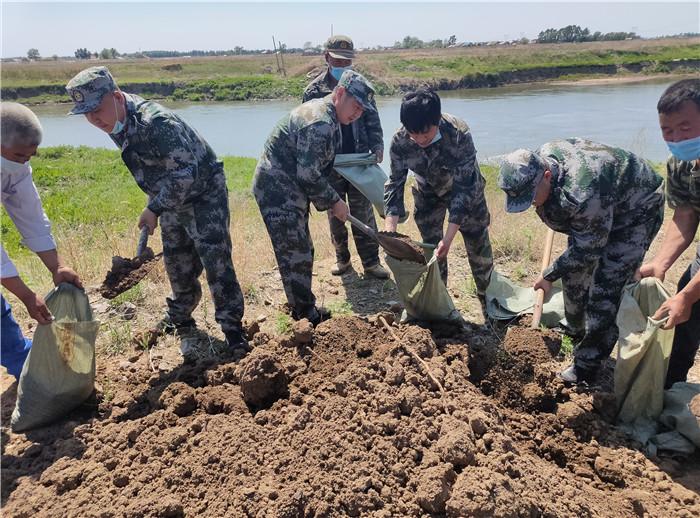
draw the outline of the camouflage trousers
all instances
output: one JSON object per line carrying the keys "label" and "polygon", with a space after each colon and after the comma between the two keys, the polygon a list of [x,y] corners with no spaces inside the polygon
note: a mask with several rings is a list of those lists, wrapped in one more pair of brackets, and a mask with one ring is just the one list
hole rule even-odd
{"label": "camouflage trousers", "polygon": [[577,367],[586,370],[597,369],[603,359],[609,356],[618,338],[619,333],[616,323],[616,318],[624,286],[631,281],[634,273],[641,264],[647,250],[658,231],[663,220],[663,198],[654,217],[638,225],[625,227],[611,232],[606,245],[598,261],[588,270],[575,272],[562,278],[564,290],[565,312],[570,331],[575,339],[580,338],[574,352],[574,360]]}
{"label": "camouflage trousers", "polygon": [[[371,202],[347,180],[333,170],[329,179],[332,186],[342,200],[347,201],[352,215],[375,230],[377,230],[376,220]],[[350,252],[348,246],[349,237],[346,224],[329,213],[328,217],[332,242],[335,248],[337,262],[344,263],[350,261]],[[359,229],[352,227],[353,238],[363,265],[366,269],[379,263],[378,245],[372,239]]]}
{"label": "camouflage trousers", "polygon": [[[461,225],[459,230],[463,238],[467,252],[469,262],[479,297],[484,297],[493,269],[493,255],[488,230],[490,218],[483,191],[474,193],[474,199],[471,205],[471,209]],[[424,242],[437,245],[443,237],[443,228],[450,201],[450,194],[440,197],[431,193],[425,193],[413,186],[412,190],[415,204],[414,217]],[[438,261],[443,282],[447,285],[448,271],[447,259]]]}
{"label": "camouflage trousers", "polygon": [[212,177],[210,189],[194,202],[176,210],[163,212],[160,217],[164,261],[172,292],[167,298],[168,316],[173,323],[180,323],[191,319],[191,314],[201,300],[202,290],[198,279],[204,269],[214,303],[216,320],[224,332],[240,328],[244,310],[244,298],[235,273],[232,258],[232,245],[229,230],[230,216],[225,178],[223,174]]}
{"label": "camouflage trousers", "polygon": [[[700,301],[696,301],[692,306],[689,320],[675,327],[675,332],[666,380],[665,388],[670,388],[675,382],[686,381],[688,372],[693,365],[700,343]],[[700,243],[698,242],[695,260],[688,267],[677,286],[677,293],[684,289],[691,279],[700,273]]]}

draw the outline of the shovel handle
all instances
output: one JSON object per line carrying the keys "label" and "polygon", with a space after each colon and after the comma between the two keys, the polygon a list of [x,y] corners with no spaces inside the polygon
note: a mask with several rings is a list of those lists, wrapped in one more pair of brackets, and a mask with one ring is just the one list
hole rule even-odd
{"label": "shovel handle", "polygon": [[136,253],[136,257],[140,257],[144,252],[147,245],[149,234],[149,227],[146,225],[144,225],[141,230],[137,247]]}
{"label": "shovel handle", "polygon": [[355,226],[361,230],[371,238],[375,241],[377,241],[377,237],[376,233],[373,229],[356,218],[349,213],[348,212],[347,218],[350,223]]}
{"label": "shovel handle", "polygon": [[[544,290],[540,289],[536,291],[536,298],[531,326],[532,330],[539,327],[543,311],[543,309],[545,294]],[[548,268],[550,263],[554,237],[554,230],[548,228],[541,265],[541,274]]]}

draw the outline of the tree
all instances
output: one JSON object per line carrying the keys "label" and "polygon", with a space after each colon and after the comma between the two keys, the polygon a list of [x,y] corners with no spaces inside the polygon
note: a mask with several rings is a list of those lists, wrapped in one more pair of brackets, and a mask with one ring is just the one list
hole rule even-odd
{"label": "tree", "polygon": [[313,47],[313,43],[310,41],[306,41],[305,43],[304,41],[303,48],[304,50],[308,50],[312,48]]}
{"label": "tree", "polygon": [[40,59],[40,54],[37,48],[30,48],[27,52],[27,56],[29,60],[36,60]]}
{"label": "tree", "polygon": [[91,56],[91,52],[89,51],[85,48],[78,48],[75,52],[74,54],[77,59],[89,59]]}
{"label": "tree", "polygon": [[119,55],[118,51],[116,49],[112,48],[109,49],[105,48],[100,52],[99,57],[102,59],[115,59],[120,56]]}

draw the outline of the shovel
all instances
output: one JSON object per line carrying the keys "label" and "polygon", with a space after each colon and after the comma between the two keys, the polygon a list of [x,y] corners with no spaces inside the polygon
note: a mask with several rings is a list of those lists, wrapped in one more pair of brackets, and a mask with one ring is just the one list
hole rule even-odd
{"label": "shovel", "polygon": [[[536,293],[536,299],[534,307],[531,328],[536,329],[538,328],[542,317],[545,294],[544,290],[540,289]],[[554,237],[555,233],[553,229],[548,229],[541,265],[541,274],[549,267]]]}
{"label": "shovel", "polygon": [[410,237],[399,233],[392,232],[376,231],[348,213],[347,219],[356,227],[366,234],[377,243],[386,251],[388,255],[400,260],[408,260],[422,264],[426,264],[426,260],[421,248],[425,248],[434,249],[435,245],[413,241]]}
{"label": "shovel", "polygon": [[147,245],[149,228],[145,225],[141,230],[136,252],[136,256],[132,259],[125,258],[118,256],[112,257],[112,267],[107,274],[100,288],[100,292],[103,297],[107,299],[112,299],[136,285],[149,273],[158,260],[162,255],[162,253],[155,255],[152,250]]}

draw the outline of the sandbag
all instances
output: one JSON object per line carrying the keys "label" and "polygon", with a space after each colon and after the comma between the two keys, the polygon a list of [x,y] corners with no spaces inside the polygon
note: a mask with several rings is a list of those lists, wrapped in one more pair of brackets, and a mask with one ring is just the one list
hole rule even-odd
{"label": "sandbag", "polygon": [[[533,313],[536,293],[532,288],[519,286],[509,279],[494,270],[491,275],[490,282],[485,294],[486,300],[486,310],[489,317],[496,320],[511,320],[523,314]],[[559,325],[566,325],[563,295],[561,281],[557,280],[553,285],[549,298],[544,304],[541,324],[547,327],[555,327]]]}
{"label": "sandbag", "polygon": [[681,435],[696,447],[700,447],[700,384],[683,382],[677,382],[669,389],[664,392],[664,408],[658,420],[665,426]]}
{"label": "sandbag", "polygon": [[674,330],[665,330],[661,328],[666,319],[657,322],[651,318],[657,310],[670,296],[658,279],[652,278],[645,278],[624,288],[621,302],[616,321],[619,329],[618,352],[614,378],[614,388],[618,412],[617,419],[619,423],[633,424],[654,421],[658,418],[664,408],[664,384],[673,341]]}
{"label": "sandbag", "polygon": [[18,384],[16,405],[11,420],[12,430],[18,432],[44,425],[64,416],[87,399],[93,391],[95,376],[95,342],[100,322],[94,320],[88,298],[84,292],[71,284],[63,283],[49,293],[44,301],[54,317],[53,323],[38,326],[34,335],[32,347],[22,370]]}
{"label": "sandbag", "polygon": [[[376,155],[369,153],[353,153],[349,154],[337,154],[334,162],[334,169],[349,182],[370,201],[381,217],[385,217],[384,208],[384,186],[389,177],[376,162]],[[405,216],[399,220],[402,223],[408,218]]]}
{"label": "sandbag", "polygon": [[460,324],[464,321],[455,306],[441,278],[437,257],[433,255],[426,264],[405,260],[401,260],[385,255],[385,262],[392,271],[406,315],[410,319],[428,322],[448,321]]}

